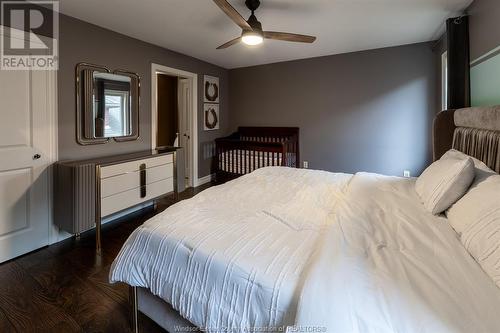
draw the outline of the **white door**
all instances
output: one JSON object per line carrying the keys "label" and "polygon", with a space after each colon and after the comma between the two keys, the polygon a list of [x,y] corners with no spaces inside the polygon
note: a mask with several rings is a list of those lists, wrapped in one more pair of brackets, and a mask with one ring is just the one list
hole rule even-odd
{"label": "white door", "polygon": [[51,212],[50,206],[48,166],[54,153],[52,141],[54,136],[53,118],[50,93],[54,93],[54,72],[44,71],[10,71],[0,70],[0,263],[48,244],[49,240],[49,221]]}
{"label": "white door", "polygon": [[186,187],[192,186],[191,179],[190,179],[192,163],[191,154],[191,132],[190,128],[191,120],[191,104],[190,85],[188,79],[179,79],[178,89],[179,123],[180,146],[184,148],[185,173],[186,179]]}

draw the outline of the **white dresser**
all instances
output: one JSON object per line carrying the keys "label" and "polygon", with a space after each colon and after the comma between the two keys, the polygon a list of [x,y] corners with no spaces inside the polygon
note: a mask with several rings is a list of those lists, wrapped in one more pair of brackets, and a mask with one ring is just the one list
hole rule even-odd
{"label": "white dresser", "polygon": [[88,160],[60,162],[56,164],[55,173],[55,221],[60,228],[70,233],[77,234],[90,229],[96,226],[96,246],[100,250],[101,236],[100,228],[102,218],[125,210],[140,204],[146,203],[167,195],[175,195],[177,191],[177,148],[172,148],[157,152],[143,152]]}
{"label": "white dresser", "polygon": [[105,166],[101,166],[100,171],[100,177],[101,218],[122,210],[173,192],[174,188],[174,173],[173,154],[166,155]]}

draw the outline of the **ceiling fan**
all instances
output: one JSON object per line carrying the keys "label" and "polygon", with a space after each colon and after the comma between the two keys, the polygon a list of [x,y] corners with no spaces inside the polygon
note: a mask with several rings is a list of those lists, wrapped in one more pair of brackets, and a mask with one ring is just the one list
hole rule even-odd
{"label": "ceiling fan", "polygon": [[242,29],[242,33],[240,37],[235,38],[216,48],[219,49],[225,49],[241,41],[248,45],[257,45],[262,43],[264,39],[271,39],[291,42],[312,43],[317,39],[313,36],[282,32],[266,31],[262,31],[262,24],[257,19],[254,13],[260,5],[260,0],[246,0],[245,4],[251,12],[250,17],[246,20],[229,4],[227,0],[213,0],[228,17]]}

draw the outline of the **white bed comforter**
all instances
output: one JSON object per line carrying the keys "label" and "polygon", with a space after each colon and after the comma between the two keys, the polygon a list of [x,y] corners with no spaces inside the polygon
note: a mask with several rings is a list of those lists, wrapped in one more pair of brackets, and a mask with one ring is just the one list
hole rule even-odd
{"label": "white bed comforter", "polygon": [[341,333],[358,332],[419,332],[440,333],[453,332],[476,333],[491,333],[500,332],[500,291],[466,251],[444,217],[436,217],[425,211],[414,191],[413,181],[370,174],[356,174],[349,185],[345,200],[337,208],[337,222],[331,225],[307,273],[297,312],[296,331],[314,332],[310,329]]}
{"label": "white bed comforter", "polygon": [[445,218],[434,216],[424,210],[414,190],[414,180],[366,174],[350,175],[276,167],[261,169],[224,185],[208,189],[192,199],[180,202],[147,222],[130,236],[114,263],[109,279],[147,288],[170,304],[192,323],[211,332],[247,332],[249,328],[255,329],[294,326],[289,329],[307,332],[423,332],[436,333],[459,332],[500,332],[500,291],[465,250]]}
{"label": "white bed comforter", "polygon": [[180,202],[149,220],[129,237],[113,264],[110,274],[110,282],[122,281],[130,285],[148,288],[153,293],[169,303],[184,317],[197,326],[211,332],[260,330],[266,328],[278,331],[282,326],[294,325],[302,273],[318,243],[320,234],[334,219],[335,202],[342,200],[342,192],[352,175],[289,168],[271,167],[261,169],[223,185],[207,189],[191,199]]}

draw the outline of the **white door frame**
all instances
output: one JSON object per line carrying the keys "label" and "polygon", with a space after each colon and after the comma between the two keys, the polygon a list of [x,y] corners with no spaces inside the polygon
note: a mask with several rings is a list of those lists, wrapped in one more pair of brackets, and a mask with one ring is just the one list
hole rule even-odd
{"label": "white door frame", "polygon": [[192,94],[191,113],[191,138],[190,142],[192,166],[190,178],[193,187],[197,187],[199,183],[198,172],[198,116],[198,74],[152,63],[151,68],[151,148],[155,149],[157,145],[157,132],[158,128],[157,119],[158,112],[157,107],[157,74],[163,74],[180,77],[188,79],[191,89]]}
{"label": "white door frame", "polygon": [[[50,150],[48,157],[49,162],[48,171],[48,189],[47,187],[49,206],[49,245],[56,243],[64,239],[68,238],[69,234],[61,232],[59,228],[55,225],[54,214],[54,191],[53,187],[54,183],[54,164],[59,160],[58,151],[58,85],[57,76],[58,70],[48,71],[46,86],[47,84],[47,97],[46,101],[49,118],[47,122],[49,126],[48,131],[49,132]],[[37,36],[42,40],[50,40],[50,38],[43,36]]]}
{"label": "white door frame", "polygon": [[[48,70],[46,74],[46,80],[47,94],[45,99],[47,115],[47,127],[46,132],[48,136],[48,151],[44,152],[47,158],[47,184],[48,212],[48,245],[52,244],[61,240],[59,236],[59,229],[55,226],[54,221],[53,206],[54,208],[53,193],[54,163],[58,161],[58,108],[57,99],[58,95],[57,78],[58,70]],[[10,37],[22,40],[26,40],[44,47],[38,40],[26,39],[26,35],[24,31],[17,29],[0,25],[0,33],[5,38],[7,28],[11,31]],[[58,42],[51,38],[40,35],[35,36],[42,41],[49,41],[53,43]]]}
{"label": "white door frame", "polygon": [[[191,144],[191,140],[190,136],[192,135],[191,126],[192,128],[191,119],[192,102],[191,97],[191,87],[188,79],[182,78],[178,78],[177,87],[178,91],[177,98],[178,112],[179,126],[178,131],[179,135],[178,140],[181,147],[188,145],[185,149],[185,156],[189,154],[184,168],[186,179],[189,181],[184,183],[186,187],[193,187],[193,177],[191,177],[192,163]],[[189,134],[186,141],[186,133],[190,133]]]}
{"label": "white door frame", "polygon": [[58,94],[57,71],[50,71],[47,80],[48,93],[47,100],[47,107],[49,114],[49,121],[48,119],[50,136],[50,149],[49,160],[50,162],[48,176],[48,183],[49,213],[49,245],[57,242],[61,240],[59,228],[55,225],[54,214],[54,191],[53,187],[54,181],[54,165],[58,160]]}

